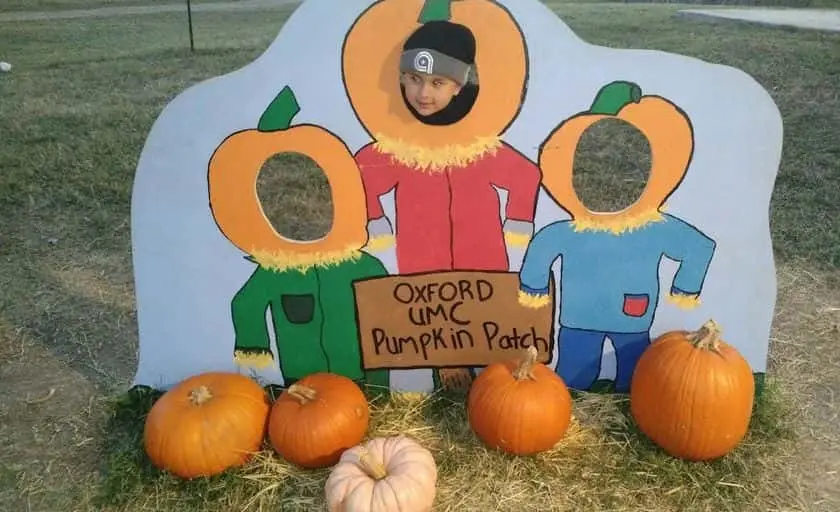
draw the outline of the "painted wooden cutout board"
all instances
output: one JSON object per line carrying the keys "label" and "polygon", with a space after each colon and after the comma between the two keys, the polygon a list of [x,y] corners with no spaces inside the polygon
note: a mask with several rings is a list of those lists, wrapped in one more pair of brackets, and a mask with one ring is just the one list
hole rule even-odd
{"label": "painted wooden cutout board", "polygon": [[[137,167],[132,206],[132,237],[140,343],[135,384],[166,388],[189,376],[207,370],[241,371],[281,385],[317,371],[339,372],[363,383],[424,392],[445,383],[466,382],[490,362],[512,357],[531,344],[572,388],[588,389],[597,381],[614,381],[616,391],[626,391],[636,359],[652,338],[669,329],[693,329],[713,317],[758,375],[764,373],[777,286],[767,213],[781,154],[783,122],[768,92],[742,71],[659,51],[607,49],[583,42],[539,0],[341,0],[306,0],[297,8],[265,53],[244,68],[192,87],[171,101],[153,126]],[[446,19],[469,27],[476,40],[474,104],[463,119],[450,124],[424,125],[409,109],[400,91],[400,58],[404,42],[419,26]],[[647,137],[651,152],[650,178],[638,202],[621,212],[595,214],[582,206],[571,181],[577,144],[587,128],[608,117],[630,122]],[[322,240],[288,241],[274,230],[257,198],[256,181],[263,164],[271,155],[290,151],[306,154],[320,166],[329,180],[335,214],[331,230]],[[440,52],[422,48],[414,50],[414,70],[429,72],[446,63]]]}

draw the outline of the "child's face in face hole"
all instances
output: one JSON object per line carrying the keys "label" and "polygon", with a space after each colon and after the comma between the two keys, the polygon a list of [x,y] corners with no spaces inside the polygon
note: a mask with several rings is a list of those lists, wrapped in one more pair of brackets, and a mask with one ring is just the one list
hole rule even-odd
{"label": "child's face in face hole", "polygon": [[410,72],[402,72],[401,77],[401,82],[404,87],[406,100],[421,115],[428,116],[443,110],[460,91],[462,86],[450,78],[438,75]]}

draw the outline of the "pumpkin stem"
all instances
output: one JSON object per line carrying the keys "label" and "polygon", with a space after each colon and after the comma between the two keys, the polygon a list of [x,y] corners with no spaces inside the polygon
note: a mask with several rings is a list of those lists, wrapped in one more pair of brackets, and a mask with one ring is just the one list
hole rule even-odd
{"label": "pumpkin stem", "polygon": [[721,330],[719,325],[714,320],[710,319],[697,330],[689,335],[689,339],[697,349],[710,350],[719,354]]}
{"label": "pumpkin stem", "polygon": [[190,391],[190,399],[193,405],[201,405],[207,401],[212,398],[212,394],[208,388],[204,385],[203,385]]}
{"label": "pumpkin stem", "polygon": [[451,0],[426,0],[420,14],[418,21],[419,23],[424,24],[431,21],[442,21],[449,20],[451,16]]}
{"label": "pumpkin stem", "polygon": [[258,131],[275,131],[288,129],[291,125],[292,119],[300,112],[300,108],[293,90],[289,86],[285,86],[272,101],[262,115],[258,123]]}
{"label": "pumpkin stem", "polygon": [[317,391],[309,387],[297,384],[293,384],[293,385],[289,387],[287,391],[290,395],[296,399],[303,405],[315,400],[317,397]]}
{"label": "pumpkin stem", "polygon": [[359,466],[372,478],[376,480],[381,480],[387,476],[387,471],[384,465],[378,461],[375,460],[368,449],[362,446],[359,451]]}
{"label": "pumpkin stem", "polygon": [[638,103],[643,95],[640,86],[636,83],[625,81],[615,81],[606,85],[598,92],[594,101],[589,110],[590,113],[595,114],[615,116],[626,105],[632,103]]}
{"label": "pumpkin stem", "polygon": [[523,360],[515,370],[513,376],[518,381],[528,378],[535,381],[535,377],[533,373],[533,368],[537,361],[538,355],[537,349],[532,345],[526,349]]}

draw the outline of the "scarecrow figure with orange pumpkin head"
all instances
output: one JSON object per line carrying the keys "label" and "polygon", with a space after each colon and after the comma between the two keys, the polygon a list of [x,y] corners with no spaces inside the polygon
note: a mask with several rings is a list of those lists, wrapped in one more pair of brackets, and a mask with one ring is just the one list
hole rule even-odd
{"label": "scarecrow figure with orange pumpkin head", "polygon": [[[693,152],[693,132],[688,117],[669,101],[657,96],[643,96],[638,85],[626,82],[614,82],[604,87],[589,110],[572,117],[557,127],[540,148],[540,165],[544,172],[543,185],[556,202],[570,214],[571,218],[544,226],[535,236],[528,247],[520,272],[520,303],[532,307],[546,307],[549,303],[549,272],[556,259],[561,259],[560,286],[560,328],[558,336],[559,359],[555,370],[571,388],[586,390],[594,384],[600,373],[603,347],[607,338],[611,339],[616,355],[615,391],[627,393],[637,360],[650,343],[650,332],[660,292],[659,271],[661,259],[668,258],[680,263],[668,296],[678,306],[693,307],[697,304],[716,246],[716,242],[692,225],[677,217],[663,212],[665,202],[683,179]],[[635,125],[648,138],[652,155],[652,166],[648,183],[637,202],[625,210],[612,213],[592,213],[582,203],[571,186],[575,148],[582,133],[594,123],[608,117],[615,117]]]}
{"label": "scarecrow figure with orange pumpkin head", "polygon": [[[487,271],[509,271],[508,245],[524,247],[531,238],[541,174],[535,163],[501,140],[501,135],[517,116],[526,85],[527,59],[523,35],[508,11],[494,1],[417,0],[406,2],[384,0],[373,5],[359,17],[346,38],[343,57],[343,77],[348,95],[358,118],[374,141],[360,149],[355,156],[361,172],[367,201],[369,248],[377,250],[395,241],[398,272],[404,274],[460,270]],[[461,368],[435,370],[436,387],[468,387],[474,372]],[[393,190],[395,194],[395,230],[383,210],[380,197]],[[502,220],[498,188],[506,190],[509,195]],[[380,75],[394,76],[383,86]]]}
{"label": "scarecrow figure with orange pumpkin head", "polygon": [[[231,314],[234,330],[233,356],[238,365],[260,368],[273,364],[272,331],[285,386],[314,373],[330,372],[385,389],[390,387],[388,370],[366,370],[362,368],[360,347],[356,339],[355,298],[352,283],[360,279],[388,275],[380,260],[360,250],[366,242],[364,193],[357,166],[345,144],[329,132],[314,125],[293,125],[292,120],[300,110],[294,92],[287,85],[273,100],[263,114],[256,129],[242,130],[227,137],[216,150],[209,164],[208,177],[211,209],[219,228],[232,243],[248,254],[247,259],[257,265],[231,301]],[[255,191],[257,178],[263,162],[274,153],[300,152],[314,159],[328,177],[335,214],[330,232],[320,240],[308,241],[289,240],[279,235],[265,216]]]}

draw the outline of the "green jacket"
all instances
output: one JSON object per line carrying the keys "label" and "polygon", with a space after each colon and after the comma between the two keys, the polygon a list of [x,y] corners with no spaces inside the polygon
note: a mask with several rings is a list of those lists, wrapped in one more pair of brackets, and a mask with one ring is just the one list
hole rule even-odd
{"label": "green jacket", "polygon": [[235,334],[235,353],[271,357],[270,342],[266,312],[270,310],[277,351],[284,380],[296,380],[315,372],[333,372],[359,381],[366,376],[362,366],[356,318],[353,281],[364,278],[387,275],[387,271],[379,260],[361,251],[360,256],[335,265],[310,267],[304,270],[292,269],[279,271],[258,267],[232,300],[232,311]]}

